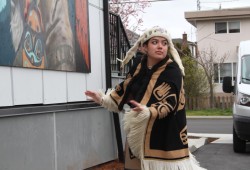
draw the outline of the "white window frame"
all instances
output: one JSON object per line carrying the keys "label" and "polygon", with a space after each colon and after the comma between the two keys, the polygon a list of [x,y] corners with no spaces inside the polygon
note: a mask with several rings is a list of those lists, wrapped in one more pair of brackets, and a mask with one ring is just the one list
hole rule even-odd
{"label": "white window frame", "polygon": [[[215,30],[215,34],[227,34],[231,34],[240,33],[241,29],[241,22],[237,20],[235,21],[225,21],[215,22],[215,28],[214,26]],[[217,32],[216,31],[216,24],[218,24],[219,23],[226,23],[226,32],[221,33]],[[229,26],[230,24],[228,23],[239,23],[239,32],[232,32],[230,33],[230,29]]]}
{"label": "white window frame", "polygon": [[[216,64],[217,66],[218,73],[217,78],[218,76],[218,81],[215,81],[215,76],[216,78],[215,74],[213,79],[214,83],[222,83],[221,70],[221,65],[224,64],[231,64],[231,75],[230,75],[232,78],[233,83],[235,80],[237,69],[236,62],[233,62],[233,63],[214,63],[214,65]],[[235,67],[234,65],[235,63]]]}

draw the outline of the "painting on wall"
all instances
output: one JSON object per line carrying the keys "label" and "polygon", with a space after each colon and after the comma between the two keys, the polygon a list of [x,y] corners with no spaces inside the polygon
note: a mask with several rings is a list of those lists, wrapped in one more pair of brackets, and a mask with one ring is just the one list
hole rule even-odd
{"label": "painting on wall", "polygon": [[12,66],[30,68],[54,70],[88,73],[91,71],[90,59],[88,9],[88,0],[18,0],[0,0],[0,66]]}

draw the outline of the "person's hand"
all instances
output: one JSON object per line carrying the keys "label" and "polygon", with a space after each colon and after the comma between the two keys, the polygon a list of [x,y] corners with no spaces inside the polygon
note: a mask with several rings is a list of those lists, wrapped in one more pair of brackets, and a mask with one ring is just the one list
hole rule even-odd
{"label": "person's hand", "polygon": [[135,107],[131,110],[138,112],[140,112],[144,110],[144,106],[134,100],[130,100],[130,103]]}
{"label": "person's hand", "polygon": [[91,100],[99,104],[101,104],[102,100],[102,97],[98,92],[92,91],[87,90],[85,93],[85,95],[91,98]]}

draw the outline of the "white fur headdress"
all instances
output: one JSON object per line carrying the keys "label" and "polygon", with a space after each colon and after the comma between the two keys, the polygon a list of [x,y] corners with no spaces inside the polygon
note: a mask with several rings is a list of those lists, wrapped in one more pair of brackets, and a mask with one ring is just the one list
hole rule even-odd
{"label": "white fur headdress", "polygon": [[185,74],[183,65],[179,55],[173,44],[172,39],[169,32],[165,29],[158,26],[152,27],[154,28],[149,29],[143,33],[135,43],[133,47],[130,48],[125,57],[123,60],[117,59],[117,60],[121,62],[121,68],[123,68],[130,60],[135,54],[137,51],[138,47],[153,37],[158,36],[166,38],[169,44],[169,51],[173,57],[173,58],[180,68],[183,75],[184,76]]}

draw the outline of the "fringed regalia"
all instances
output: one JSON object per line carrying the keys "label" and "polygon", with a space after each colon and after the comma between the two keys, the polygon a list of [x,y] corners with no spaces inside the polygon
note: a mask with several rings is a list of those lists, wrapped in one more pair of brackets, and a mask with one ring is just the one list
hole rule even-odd
{"label": "fringed regalia", "polygon": [[183,85],[183,78],[180,70],[177,64],[168,57],[164,59],[150,69],[147,66],[147,59],[145,56],[141,62],[136,63],[130,70],[126,78],[123,82],[116,86],[115,90],[110,93],[110,96],[117,105],[119,110],[123,110],[124,104],[128,104],[133,108],[129,101],[134,100],[145,106],[146,110],[139,113],[131,110],[124,113],[124,128],[127,135],[127,141],[130,152],[130,158],[133,159],[133,156],[140,159],[141,169],[148,170],[184,170],[201,169],[195,160],[196,159],[191,159],[191,155],[188,148],[188,143],[186,119],[185,106],[185,101]]}

